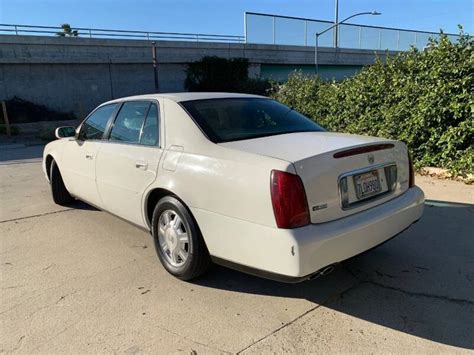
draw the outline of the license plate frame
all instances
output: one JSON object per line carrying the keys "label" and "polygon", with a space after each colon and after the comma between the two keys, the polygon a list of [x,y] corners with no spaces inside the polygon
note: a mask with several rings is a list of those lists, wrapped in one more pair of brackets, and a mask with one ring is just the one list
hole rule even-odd
{"label": "license plate frame", "polygon": [[367,171],[362,173],[353,175],[354,188],[356,195],[358,201],[364,200],[378,195],[384,192],[383,190],[378,170],[374,168],[374,170]]}

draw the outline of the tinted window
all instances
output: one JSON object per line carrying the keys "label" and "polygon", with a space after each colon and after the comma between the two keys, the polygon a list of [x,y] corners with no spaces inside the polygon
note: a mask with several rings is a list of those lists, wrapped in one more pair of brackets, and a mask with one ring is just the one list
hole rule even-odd
{"label": "tinted window", "polygon": [[158,110],[156,104],[151,104],[150,108],[148,112],[142,132],[140,143],[146,145],[156,145],[158,142]]}
{"label": "tinted window", "polygon": [[140,101],[135,101],[133,102],[125,102],[122,106],[114,123],[110,136],[110,141],[120,141],[132,143],[140,143],[140,136],[143,125],[150,106],[150,102]]}
{"label": "tinted window", "polygon": [[103,135],[109,119],[116,108],[118,104],[111,104],[100,107],[93,112],[82,125],[79,136],[79,140],[101,140]]}
{"label": "tinted window", "polygon": [[229,98],[225,99],[213,99],[186,101],[181,103],[191,115],[197,123],[206,134],[210,140],[216,143],[261,137],[273,135],[297,132],[320,131],[325,131],[322,127],[303,115],[276,101],[262,98]]}

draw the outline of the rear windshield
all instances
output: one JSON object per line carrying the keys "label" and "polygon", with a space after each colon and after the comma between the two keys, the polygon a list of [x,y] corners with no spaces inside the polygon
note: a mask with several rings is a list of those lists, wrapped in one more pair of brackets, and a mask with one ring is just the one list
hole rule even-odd
{"label": "rear windshield", "polygon": [[221,99],[210,99],[186,101],[180,103],[185,108],[209,139],[215,143],[219,143],[240,140],[297,132],[302,132],[325,131],[322,127],[303,115],[284,105],[274,100],[262,98],[225,98]]}

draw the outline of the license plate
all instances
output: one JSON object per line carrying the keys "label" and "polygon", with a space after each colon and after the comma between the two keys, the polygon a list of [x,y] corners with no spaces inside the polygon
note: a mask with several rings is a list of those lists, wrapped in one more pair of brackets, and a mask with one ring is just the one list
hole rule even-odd
{"label": "license plate", "polygon": [[382,189],[377,169],[369,172],[361,174],[354,175],[354,181],[357,198],[360,200],[380,193]]}

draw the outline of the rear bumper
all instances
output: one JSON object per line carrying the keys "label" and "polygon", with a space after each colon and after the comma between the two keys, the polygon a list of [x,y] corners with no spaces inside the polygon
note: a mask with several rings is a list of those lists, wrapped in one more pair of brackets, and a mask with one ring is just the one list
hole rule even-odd
{"label": "rear bumper", "polygon": [[[211,217],[201,210],[193,211],[202,231],[210,252],[216,262],[256,275],[288,282],[296,282],[304,280],[329,265],[340,262],[366,251],[390,239],[404,230],[421,218],[423,211],[424,195],[422,190],[416,186],[409,189],[402,195],[374,208],[332,222],[311,225],[291,230],[280,229],[263,226],[218,215]],[[220,216],[217,221],[215,216]]]}

